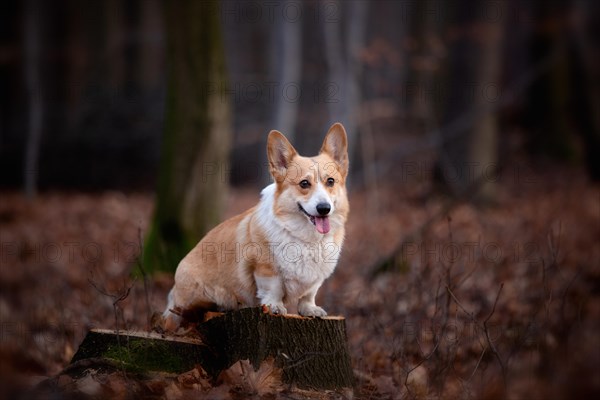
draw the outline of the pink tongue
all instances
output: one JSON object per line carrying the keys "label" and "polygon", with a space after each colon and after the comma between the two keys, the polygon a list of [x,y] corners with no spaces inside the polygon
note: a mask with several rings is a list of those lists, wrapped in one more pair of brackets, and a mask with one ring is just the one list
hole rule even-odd
{"label": "pink tongue", "polygon": [[321,234],[325,234],[329,232],[330,228],[329,220],[328,216],[322,217],[317,217],[319,216],[315,217],[315,224],[316,228]]}

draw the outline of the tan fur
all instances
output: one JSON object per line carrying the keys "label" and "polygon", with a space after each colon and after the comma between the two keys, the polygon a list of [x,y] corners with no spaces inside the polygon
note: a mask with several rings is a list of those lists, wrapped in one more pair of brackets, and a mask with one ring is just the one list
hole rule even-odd
{"label": "tan fur", "polygon": [[[222,223],[209,232],[180,263],[175,274],[175,284],[169,297],[169,304],[164,314],[167,329],[175,329],[182,319],[170,311],[176,309],[185,313],[198,308],[226,310],[262,304],[270,305],[272,311],[282,313],[298,311],[304,315],[324,316],[326,312],[314,304],[314,298],[320,285],[334,270],[344,238],[344,226],[349,210],[345,186],[348,169],[346,134],[342,125],[338,123],[330,128],[319,154],[314,157],[301,157],[283,135],[275,130],[269,134],[267,152],[271,174],[276,184],[266,188],[258,205]],[[318,202],[331,204],[331,213],[325,217],[331,229],[325,233],[318,232],[313,217],[309,217],[299,207],[308,208],[310,216],[319,216],[313,207]],[[310,182],[310,188],[300,187],[303,180]],[[336,180],[332,187],[327,184],[329,177]]]}

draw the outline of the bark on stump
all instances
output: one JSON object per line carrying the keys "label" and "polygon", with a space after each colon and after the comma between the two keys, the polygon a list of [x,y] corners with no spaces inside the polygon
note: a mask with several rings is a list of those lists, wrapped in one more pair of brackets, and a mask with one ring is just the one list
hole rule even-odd
{"label": "bark on stump", "polygon": [[306,318],[292,315],[280,316],[264,313],[261,308],[247,308],[214,317],[198,326],[199,339],[147,333],[121,332],[102,330],[90,330],[71,362],[89,358],[104,358],[115,359],[134,369],[152,371],[185,372],[199,365],[214,378],[240,360],[248,360],[256,371],[265,361],[273,361],[276,368],[280,369],[282,382],[286,384],[293,384],[300,388],[315,389],[336,389],[352,387],[353,379],[348,351],[344,317]]}

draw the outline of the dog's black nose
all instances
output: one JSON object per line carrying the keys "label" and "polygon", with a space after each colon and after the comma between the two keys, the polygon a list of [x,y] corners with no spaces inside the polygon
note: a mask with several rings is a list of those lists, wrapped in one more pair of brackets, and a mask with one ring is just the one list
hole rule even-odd
{"label": "dog's black nose", "polygon": [[324,216],[328,214],[330,212],[331,208],[330,204],[326,203],[319,203],[318,205],[317,203],[316,209],[319,214],[320,215]]}

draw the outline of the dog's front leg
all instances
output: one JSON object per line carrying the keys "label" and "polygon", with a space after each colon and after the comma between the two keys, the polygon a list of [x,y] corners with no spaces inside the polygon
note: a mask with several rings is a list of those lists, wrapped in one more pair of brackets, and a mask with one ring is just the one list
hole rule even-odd
{"label": "dog's front leg", "polygon": [[306,294],[299,299],[298,307],[298,311],[300,315],[310,317],[322,317],[327,315],[327,312],[322,308],[316,305],[315,300],[316,295],[318,290],[324,281],[321,281],[311,287]]}
{"label": "dog's front leg", "polygon": [[269,306],[271,314],[287,314],[287,310],[283,304],[284,292],[283,285],[281,279],[278,275],[266,276],[255,273],[254,276],[257,288],[257,296],[260,301],[261,305]]}

